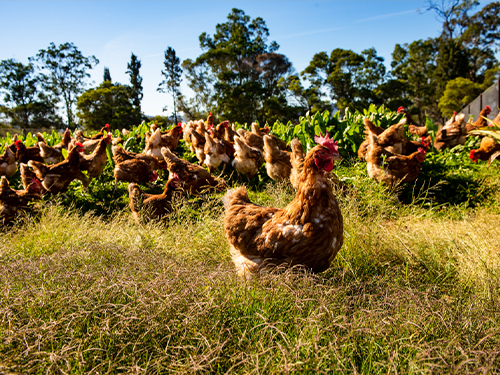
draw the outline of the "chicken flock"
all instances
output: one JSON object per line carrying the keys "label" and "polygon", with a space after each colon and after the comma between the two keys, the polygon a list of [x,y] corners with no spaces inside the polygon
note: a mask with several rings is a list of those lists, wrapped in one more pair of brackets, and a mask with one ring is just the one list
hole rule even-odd
{"label": "chicken flock", "polygon": [[[45,194],[55,195],[67,192],[72,181],[78,179],[87,190],[92,179],[99,178],[107,163],[107,150],[110,143],[114,164],[115,191],[118,182],[128,182],[129,204],[133,217],[138,224],[166,216],[171,212],[173,195],[187,193],[195,195],[212,190],[221,191],[226,189],[226,182],[213,174],[219,169],[221,176],[229,162],[241,178],[251,180],[264,164],[269,177],[277,181],[290,181],[296,192],[296,198],[285,208],[262,207],[250,202],[244,186],[228,190],[223,198],[225,210],[224,227],[233,261],[240,276],[249,277],[268,267],[302,265],[315,272],[326,270],[343,244],[343,223],[341,211],[333,192],[336,179],[331,177],[334,162],[341,159],[337,143],[327,134],[314,137],[317,145],[306,154],[299,140],[293,139],[290,146],[271,133],[268,127],[260,128],[257,123],[251,123],[251,131],[236,129],[227,121],[215,124],[212,113],[207,119],[178,124],[168,131],[163,131],[154,124],[144,136],[145,148],[141,154],[123,149],[121,137],[113,139],[107,124],[95,136],[87,137],[78,129],[72,137],[70,130],[66,130],[60,143],[50,147],[41,134],[37,132],[38,144],[27,148],[17,136],[0,157],[0,216],[4,225],[9,224],[20,211],[28,210],[31,202],[38,200]],[[384,129],[364,118],[365,138],[357,153],[366,163],[369,177],[385,184],[390,187],[415,180],[432,141],[425,126],[420,126],[413,121],[408,111],[401,107],[397,111],[405,115],[400,122]],[[488,125],[485,119],[492,109],[486,106],[475,123],[466,123],[463,115],[454,115],[437,133],[433,146],[438,150],[464,143],[468,133]],[[470,151],[471,160],[488,160],[492,153],[500,151],[500,145],[490,138],[484,136],[479,149]],[[158,171],[168,171],[168,178],[162,194],[147,194],[137,185],[153,182],[158,178]],[[196,156],[200,164],[194,164],[175,155],[181,138]],[[13,190],[9,184],[9,180],[19,169],[23,190]],[[418,142],[405,137],[405,124],[411,134],[419,138]],[[500,123],[498,115],[492,122]]]}

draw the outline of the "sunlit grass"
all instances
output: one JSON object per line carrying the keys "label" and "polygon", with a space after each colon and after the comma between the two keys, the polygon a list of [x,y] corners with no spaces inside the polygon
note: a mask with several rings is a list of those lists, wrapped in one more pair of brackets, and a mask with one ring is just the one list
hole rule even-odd
{"label": "sunlit grass", "polygon": [[[329,270],[315,276],[299,269],[265,275],[250,282],[238,279],[235,274],[223,228],[223,207],[219,195],[176,201],[174,212],[167,221],[136,226],[127,208],[104,216],[55,202],[40,209],[35,216],[22,218],[0,236],[0,282],[2,295],[0,305],[0,371],[19,373],[324,373],[449,373],[494,372],[500,365],[500,307],[500,252],[499,213],[487,205],[472,210],[464,206],[428,208],[417,195],[413,204],[402,204],[397,195],[369,180],[361,168],[353,168],[348,174],[338,169],[338,175],[347,185],[343,192],[337,191],[345,223],[345,243]],[[295,194],[290,185],[271,183],[262,190],[249,189],[250,198],[259,204],[285,207]]]}

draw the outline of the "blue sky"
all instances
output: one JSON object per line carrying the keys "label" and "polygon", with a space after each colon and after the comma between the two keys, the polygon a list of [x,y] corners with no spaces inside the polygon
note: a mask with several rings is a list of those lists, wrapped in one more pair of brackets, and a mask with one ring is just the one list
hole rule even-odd
{"label": "blue sky", "polygon": [[[91,72],[94,87],[102,81],[104,65],[109,67],[113,82],[129,83],[129,76],[125,73],[132,51],[142,62],[141,74],[143,78],[144,94],[142,108],[146,115],[170,114],[172,109],[170,96],[155,91],[162,78],[164,52],[169,46],[174,48],[181,61],[187,58],[194,59],[202,53],[199,47],[199,36],[203,31],[213,36],[216,24],[225,22],[232,8],[239,8],[252,18],[263,17],[270,32],[269,41],[276,41],[280,46],[278,52],[287,56],[298,73],[308,65],[314,54],[323,51],[328,53],[337,48],[350,49],[358,53],[367,48],[374,47],[389,67],[395,44],[410,43],[415,40],[438,36],[442,26],[433,12],[425,12],[426,1],[286,1],[0,1],[0,12],[2,19],[0,41],[0,60],[12,58],[24,63],[40,49],[47,48],[52,41],[57,45],[72,41],[86,56],[94,55],[101,61]],[[184,82],[182,89],[187,96],[189,92]],[[483,1],[477,10],[489,2]],[[161,112],[166,104],[168,112]]]}

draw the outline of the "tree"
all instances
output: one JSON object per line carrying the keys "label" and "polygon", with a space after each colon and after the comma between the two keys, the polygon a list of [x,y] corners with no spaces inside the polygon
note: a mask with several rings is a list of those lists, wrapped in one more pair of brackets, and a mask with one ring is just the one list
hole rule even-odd
{"label": "tree", "polygon": [[4,101],[12,106],[2,106],[2,112],[10,119],[11,125],[28,128],[33,127],[46,127],[60,124],[61,119],[57,116],[55,103],[50,96],[44,94],[40,88],[40,78],[35,74],[34,65],[31,63],[25,65],[12,59],[0,61],[0,87],[4,92]]}
{"label": "tree", "polygon": [[469,17],[468,12],[479,4],[479,2],[475,0],[441,0],[441,2],[428,1],[428,6],[427,11],[434,11],[438,19],[442,22],[443,28],[441,38],[448,40],[453,39],[461,35],[466,27]]}
{"label": "tree", "polygon": [[469,60],[469,73],[468,77],[472,82],[481,83],[486,77],[486,71],[498,66],[498,62],[495,57],[495,53],[498,52],[500,45],[500,19],[498,15],[500,12],[500,2],[494,2],[488,4],[480,11],[468,18],[465,24],[467,26],[459,39],[467,49]]}
{"label": "tree", "polygon": [[179,110],[182,111],[185,117],[190,120],[195,120],[203,117],[214,108],[216,107],[214,85],[215,77],[210,73],[210,69],[207,64],[195,64],[191,59],[187,59],[182,62],[182,66],[188,81],[188,86],[194,91],[194,97],[187,100],[184,96],[180,96],[178,101],[179,105]]}
{"label": "tree", "polygon": [[302,73],[301,71],[301,76],[306,77],[317,90],[327,88],[335,106],[343,112],[347,107],[360,110],[377,101],[375,94],[377,87],[384,81],[385,75],[385,68],[383,64],[383,58],[377,56],[374,48],[365,50],[358,54],[350,50],[346,50],[338,48],[332,51],[329,56],[326,52],[321,52],[314,55],[310,63]]}
{"label": "tree", "polygon": [[30,127],[30,119],[32,115],[31,111],[32,107],[28,105],[35,102],[38,92],[38,79],[34,74],[34,67],[32,63],[25,65],[12,59],[0,61],[0,88],[4,90],[4,100],[7,104],[11,104],[18,108],[17,116],[10,116],[6,113],[11,119],[17,117],[18,121],[26,127]]}
{"label": "tree", "polygon": [[472,101],[481,92],[480,85],[472,82],[468,79],[460,77],[448,82],[439,103],[439,108],[444,116],[451,117],[454,111],[461,111],[462,106]]}
{"label": "tree", "polygon": [[130,81],[132,88],[132,92],[133,104],[135,108],[135,113],[137,114],[137,118],[134,120],[137,124],[141,122],[142,115],[141,106],[141,102],[143,98],[143,93],[142,78],[139,73],[141,66],[141,62],[132,52],[131,57],[131,61],[127,65],[127,69],[126,73],[130,75]]}
{"label": "tree", "polygon": [[439,97],[436,92],[436,85],[434,76],[434,72],[436,68],[437,49],[433,39],[419,40],[403,45],[397,44],[392,54],[391,71],[391,77],[406,84],[405,97],[401,99],[406,99],[413,103],[413,108],[410,108],[410,112],[419,116],[419,123],[425,123],[426,114],[439,116],[437,105]]}
{"label": "tree", "polygon": [[432,41],[436,50],[435,61],[435,69],[431,80],[436,89],[436,93],[439,100],[439,108],[443,114],[448,115],[454,110],[459,110],[462,104],[466,104],[463,100],[469,100],[472,95],[476,95],[487,79],[487,72],[491,72],[494,67],[498,66],[498,62],[495,57],[500,41],[500,19],[498,15],[500,8],[500,2],[490,3],[474,14],[470,14],[475,7],[479,5],[479,1],[471,0],[444,0],[439,3],[429,2],[428,10],[433,10],[443,22],[443,30],[440,36]]}
{"label": "tree", "polygon": [[90,130],[98,130],[106,123],[110,124],[111,128],[126,128],[136,124],[137,112],[137,108],[133,105],[134,95],[133,90],[130,86],[118,84],[113,84],[109,81],[104,81],[101,85],[96,88],[90,89],[83,93],[79,98],[77,103],[78,115],[84,127]]}
{"label": "tree", "polygon": [[198,68],[212,79],[215,100],[217,104],[216,110],[220,116],[231,121],[250,122],[257,118],[262,107],[263,102],[268,92],[264,86],[258,70],[257,56],[277,51],[278,47],[277,42],[267,43],[269,32],[263,19],[259,17],[252,20],[242,10],[233,8],[226,23],[216,25],[215,33],[212,38],[206,33],[202,33],[199,38],[201,47],[204,52],[191,64],[193,68]]}
{"label": "tree", "polygon": [[[429,2],[428,10],[434,10],[439,20],[443,20],[443,33],[435,40],[439,50],[438,69],[441,92],[448,81],[460,76],[466,78],[475,83],[482,83],[484,79],[484,74],[487,70],[492,68],[498,63],[495,57],[500,41],[500,19],[497,15],[500,11],[500,2],[489,3],[473,15],[469,14],[481,3],[474,0],[450,0],[439,3]],[[439,65],[444,65],[440,70]]]}
{"label": "tree", "polygon": [[454,79],[448,82],[442,96],[439,101],[439,108],[443,116],[450,117],[454,111],[460,111],[463,107],[465,105],[471,102],[483,91],[489,87],[498,79],[498,75],[500,68],[496,67],[485,72],[485,79],[482,84],[476,83],[466,78],[460,77]]}
{"label": "tree", "polygon": [[109,69],[108,67],[104,67],[103,81],[107,81],[112,82],[112,81]]}
{"label": "tree", "polygon": [[[165,69],[160,72],[164,76],[164,80],[159,84],[158,91],[164,93],[170,93],[173,98],[173,110],[174,122],[177,123],[178,104],[181,94],[179,89],[182,78],[182,69],[180,66],[180,59],[177,57],[174,48],[168,47],[164,54],[165,59],[164,62]],[[165,106],[164,110],[167,108]]]}
{"label": "tree", "polygon": [[355,85],[357,89],[357,96],[354,108],[361,110],[368,107],[371,104],[380,105],[384,103],[377,94],[381,85],[385,83],[386,73],[386,69],[384,63],[384,58],[377,56],[377,51],[373,48],[362,50],[361,54],[363,61],[360,67],[355,72]]}
{"label": "tree", "polygon": [[48,74],[43,74],[44,87],[51,92],[57,97],[62,97],[66,108],[67,124],[70,128],[75,127],[73,106],[76,102],[78,95],[83,92],[86,85],[86,79],[91,76],[87,71],[99,63],[98,59],[93,56],[85,57],[73,43],[66,42],[58,47],[52,42],[47,49],[41,49],[34,60],[40,63],[40,67]]}
{"label": "tree", "polygon": [[299,76],[295,74],[293,74],[280,80],[280,84],[286,89],[288,102],[292,107],[296,107],[297,116],[293,116],[296,118],[304,115],[308,112],[314,112],[327,110],[331,110],[331,104],[326,100],[321,99],[325,96],[317,86],[311,85],[307,88],[304,87]]}

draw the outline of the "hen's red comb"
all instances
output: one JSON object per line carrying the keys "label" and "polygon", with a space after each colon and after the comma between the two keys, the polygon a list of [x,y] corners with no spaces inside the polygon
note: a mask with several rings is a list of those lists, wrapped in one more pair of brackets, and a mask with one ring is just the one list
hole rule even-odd
{"label": "hen's red comb", "polygon": [[77,142],[76,141],[75,146],[82,147],[83,149],[83,144],[81,142]]}
{"label": "hen's red comb", "polygon": [[332,138],[329,137],[328,130],[325,137],[323,137],[320,132],[320,135],[315,135],[314,139],[316,143],[317,143],[328,148],[332,153],[337,154],[339,153],[337,142]]}
{"label": "hen's red comb", "polygon": [[486,110],[491,111],[491,107],[488,105],[486,105],[485,108]]}
{"label": "hen's red comb", "polygon": [[105,124],[104,128],[105,126],[105,128],[109,128],[109,124]]}
{"label": "hen's red comb", "polygon": [[397,110],[398,113],[403,113],[405,110],[404,106],[400,106]]}
{"label": "hen's red comb", "polygon": [[474,149],[473,148],[470,152],[469,156],[472,161],[475,162],[476,162],[476,159],[475,154],[476,150]]}
{"label": "hen's red comb", "polygon": [[17,140],[15,143],[16,146],[20,144],[23,144],[22,140]]}

